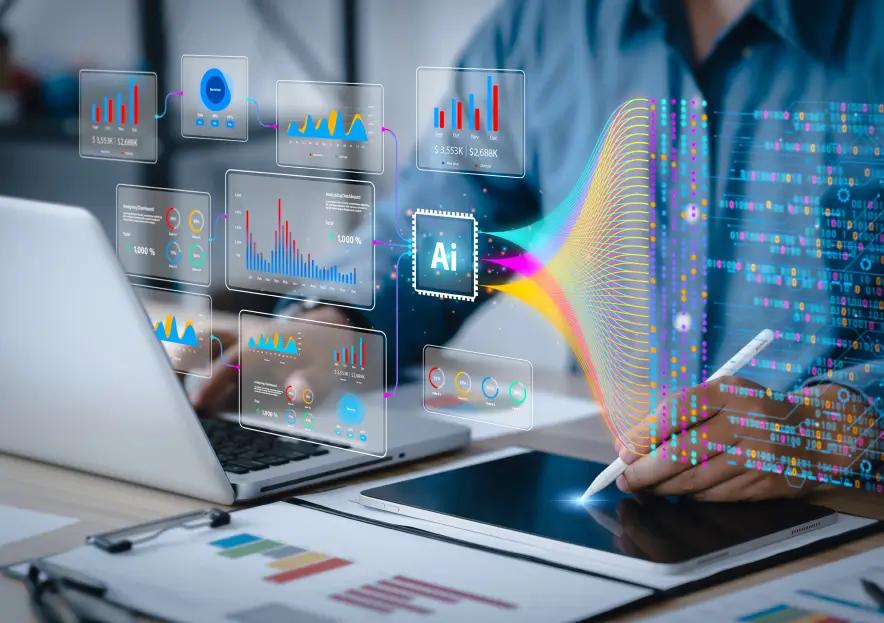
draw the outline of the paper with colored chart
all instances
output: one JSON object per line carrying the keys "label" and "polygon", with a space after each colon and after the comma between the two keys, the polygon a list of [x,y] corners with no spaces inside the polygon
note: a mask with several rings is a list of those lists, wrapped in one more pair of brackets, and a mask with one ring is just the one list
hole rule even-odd
{"label": "paper with colored chart", "polygon": [[409,534],[282,502],[233,513],[231,524],[221,529],[173,530],[125,554],[112,555],[88,545],[52,558],[54,562],[106,582],[110,588],[108,597],[160,617],[181,620],[223,620],[249,623],[358,621],[521,621],[558,620],[579,620],[649,595],[650,590]]}
{"label": "paper with colored chart", "polygon": [[745,623],[858,623],[884,620],[884,610],[863,587],[862,580],[866,579],[884,587],[884,546],[864,553],[714,599],[649,620],[655,623],[704,623],[712,620]]}

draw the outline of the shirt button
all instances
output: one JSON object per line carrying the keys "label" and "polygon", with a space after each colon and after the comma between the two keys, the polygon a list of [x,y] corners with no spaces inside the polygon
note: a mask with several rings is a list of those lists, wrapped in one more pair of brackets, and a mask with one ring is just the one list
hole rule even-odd
{"label": "shirt button", "polygon": [[745,59],[749,59],[752,55],[752,48],[748,46],[742,49],[742,57]]}

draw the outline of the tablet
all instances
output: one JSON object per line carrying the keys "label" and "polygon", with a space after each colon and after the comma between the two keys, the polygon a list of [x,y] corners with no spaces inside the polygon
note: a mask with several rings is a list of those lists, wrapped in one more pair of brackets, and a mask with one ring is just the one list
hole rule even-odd
{"label": "tablet", "polygon": [[709,561],[730,556],[834,523],[838,515],[833,511],[794,500],[739,503],[703,503],[684,497],[627,496],[612,486],[583,503],[578,500],[588,484],[607,466],[601,464],[532,450],[507,457],[365,490],[358,501],[368,506],[521,542],[527,545],[582,555],[591,555],[604,562],[630,568],[640,567],[658,572],[675,573]]}

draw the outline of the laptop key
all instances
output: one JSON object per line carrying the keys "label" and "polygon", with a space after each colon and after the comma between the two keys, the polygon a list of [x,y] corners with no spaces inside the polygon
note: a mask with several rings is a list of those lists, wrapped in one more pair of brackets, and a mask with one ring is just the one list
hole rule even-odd
{"label": "laptop key", "polygon": [[248,467],[240,463],[233,461],[222,462],[222,467],[224,470],[232,473],[241,474],[247,473],[250,469]]}
{"label": "laptop key", "polygon": [[271,456],[264,459],[264,461],[271,466],[277,466],[285,464],[291,462],[291,458],[275,456]]}
{"label": "laptop key", "polygon": [[241,464],[248,468],[250,472],[251,471],[256,471],[266,469],[270,466],[265,463],[253,460],[247,459],[237,460],[237,463]]}

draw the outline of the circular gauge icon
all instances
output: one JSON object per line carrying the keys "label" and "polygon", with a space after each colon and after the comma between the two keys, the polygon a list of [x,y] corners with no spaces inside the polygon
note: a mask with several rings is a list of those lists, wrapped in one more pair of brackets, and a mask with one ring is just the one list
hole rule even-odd
{"label": "circular gauge icon", "polygon": [[286,398],[290,402],[294,402],[296,398],[297,393],[293,385],[287,385],[284,390],[284,394]]}
{"label": "circular gauge icon", "polygon": [[201,80],[200,89],[200,98],[203,104],[207,109],[217,112],[226,108],[231,103],[231,93],[229,84],[227,78],[221,70],[217,68],[211,68],[204,73]]}
{"label": "circular gauge icon", "polygon": [[198,243],[194,243],[189,248],[188,255],[191,266],[195,268],[200,268],[206,263],[206,255],[202,246]]}
{"label": "circular gauge icon", "polygon": [[465,396],[469,394],[471,390],[471,376],[466,372],[462,370],[457,372],[454,378],[454,385],[457,392],[463,396]]}
{"label": "circular gauge icon", "polygon": [[429,370],[427,378],[431,386],[435,389],[439,389],[444,386],[445,382],[445,376],[444,371],[438,367],[434,367]]}
{"label": "circular gauge icon", "polygon": [[481,390],[484,396],[489,400],[495,400],[499,394],[500,388],[498,383],[492,376],[485,376],[481,383]]}
{"label": "circular gauge icon", "polygon": [[288,425],[293,426],[297,424],[297,416],[295,411],[291,409],[287,409],[285,413],[286,413],[286,420]]}
{"label": "circular gauge icon", "polygon": [[523,404],[527,400],[528,392],[526,385],[524,383],[517,381],[513,381],[510,385],[508,391],[509,398],[514,405],[519,406]]}
{"label": "circular gauge icon", "polygon": [[205,227],[205,218],[202,211],[196,209],[192,209],[188,216],[188,224],[191,231],[195,234],[201,233]]}
{"label": "circular gauge icon", "polygon": [[315,396],[311,388],[305,388],[302,392],[301,396],[303,401],[305,405],[311,405],[314,401]]}
{"label": "circular gauge icon", "polygon": [[167,228],[170,232],[177,230],[180,225],[180,218],[181,220],[180,212],[173,205],[167,208],[164,219]]}
{"label": "circular gauge icon", "polygon": [[181,248],[177,241],[172,240],[167,243],[165,250],[165,256],[168,262],[172,265],[178,265],[181,260]]}
{"label": "circular gauge icon", "polygon": [[349,426],[355,426],[361,424],[365,416],[365,408],[363,403],[358,396],[352,393],[345,393],[340,397],[337,407],[337,413],[339,421],[343,424]]}

